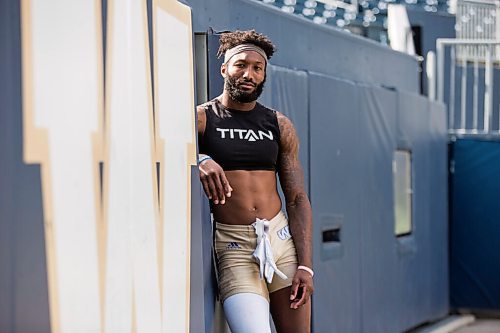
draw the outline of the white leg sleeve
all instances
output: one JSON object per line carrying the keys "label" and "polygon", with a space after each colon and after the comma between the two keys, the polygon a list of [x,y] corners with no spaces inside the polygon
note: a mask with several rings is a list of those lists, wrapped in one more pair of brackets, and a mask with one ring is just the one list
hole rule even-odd
{"label": "white leg sleeve", "polygon": [[226,318],[232,333],[271,333],[269,317],[269,303],[265,298],[257,294],[251,293],[240,293],[229,297],[224,301],[223,306]]}

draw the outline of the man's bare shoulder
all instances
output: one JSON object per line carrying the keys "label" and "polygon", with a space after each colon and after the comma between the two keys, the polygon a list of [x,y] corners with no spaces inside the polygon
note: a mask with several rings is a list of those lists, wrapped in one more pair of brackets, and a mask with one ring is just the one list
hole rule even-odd
{"label": "man's bare shoulder", "polygon": [[206,102],[206,103],[201,104],[196,107],[197,115],[197,122],[198,132],[200,133],[204,133],[206,124],[206,112],[209,106],[210,102]]}
{"label": "man's bare shoulder", "polygon": [[276,114],[277,118],[280,125],[281,126],[282,124],[291,123],[290,119],[282,113],[279,111],[272,109]]}
{"label": "man's bare shoulder", "polygon": [[205,102],[197,106],[197,110],[198,116],[203,115],[201,116],[205,116],[206,111],[216,108],[215,101],[216,100],[212,100]]}
{"label": "man's bare shoulder", "polygon": [[196,108],[197,113],[198,117],[203,116],[201,117],[205,117],[206,108],[205,103],[204,104],[198,105]]}
{"label": "man's bare shoulder", "polygon": [[297,137],[295,128],[291,120],[286,116],[282,113],[278,111],[275,111],[276,113],[278,123],[280,131],[280,135],[282,144],[298,144],[298,139]]}

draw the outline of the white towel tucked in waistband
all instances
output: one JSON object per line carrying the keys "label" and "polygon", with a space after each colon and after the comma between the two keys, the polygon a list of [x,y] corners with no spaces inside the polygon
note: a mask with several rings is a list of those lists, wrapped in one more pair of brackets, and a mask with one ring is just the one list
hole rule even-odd
{"label": "white towel tucked in waistband", "polygon": [[253,255],[260,266],[260,278],[262,279],[265,277],[268,283],[271,283],[274,273],[284,280],[286,280],[287,276],[277,268],[274,258],[271,245],[269,239],[269,221],[265,219],[261,219],[257,218],[255,223],[253,223],[254,228],[257,235],[257,245]]}

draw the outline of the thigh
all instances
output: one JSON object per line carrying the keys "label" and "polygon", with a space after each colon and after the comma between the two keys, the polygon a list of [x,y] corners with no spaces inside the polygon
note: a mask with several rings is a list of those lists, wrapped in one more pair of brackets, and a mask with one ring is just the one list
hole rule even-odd
{"label": "thigh", "polygon": [[269,317],[269,304],[266,298],[253,293],[241,293],[228,297],[223,304],[225,315],[232,333],[271,333]]}
{"label": "thigh", "polygon": [[311,299],[309,301],[298,309],[290,309],[290,299],[291,287],[287,287],[276,291],[270,294],[270,306],[272,317],[278,333],[310,333],[311,309]]}
{"label": "thigh", "polygon": [[[261,280],[259,274],[259,266],[252,255],[255,248],[256,237],[248,234],[249,233],[246,229],[242,231],[226,230],[216,229],[214,249],[216,254],[217,262],[218,279],[220,298],[224,302],[226,298],[239,293],[253,293],[261,295],[267,300],[269,296],[267,286],[264,280]],[[236,230],[239,226],[225,226],[225,228],[231,227]]]}

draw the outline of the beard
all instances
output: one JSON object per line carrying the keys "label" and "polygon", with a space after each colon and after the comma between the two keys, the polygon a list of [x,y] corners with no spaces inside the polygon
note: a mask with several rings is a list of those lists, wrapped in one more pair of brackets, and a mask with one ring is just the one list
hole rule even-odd
{"label": "beard", "polygon": [[237,102],[242,103],[247,103],[251,102],[256,101],[263,92],[264,84],[266,80],[266,76],[260,84],[256,85],[254,90],[251,92],[246,92],[242,90],[238,87],[239,84],[248,82],[253,83],[253,82],[246,80],[242,79],[238,82],[239,81],[235,78],[228,75],[227,76],[224,83],[224,87],[228,94],[231,99]]}

